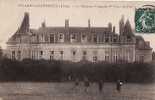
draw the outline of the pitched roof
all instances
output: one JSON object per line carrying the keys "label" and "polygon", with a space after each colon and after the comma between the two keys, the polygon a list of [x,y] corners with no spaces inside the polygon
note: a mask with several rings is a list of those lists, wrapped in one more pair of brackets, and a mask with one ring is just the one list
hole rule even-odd
{"label": "pitched roof", "polygon": [[81,33],[85,32],[86,33],[90,31],[92,33],[104,33],[109,31],[109,29],[105,27],[91,27],[90,29],[87,27],[71,27],[67,28],[63,27],[40,27],[39,29],[35,30],[36,29],[31,29],[30,32],[37,34],[41,33],[42,34],[57,33],[64,33],[69,31],[71,33]]}

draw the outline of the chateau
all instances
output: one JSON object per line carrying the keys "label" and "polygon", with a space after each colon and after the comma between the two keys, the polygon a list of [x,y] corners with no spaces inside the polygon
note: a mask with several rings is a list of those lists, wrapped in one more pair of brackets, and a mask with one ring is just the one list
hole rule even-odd
{"label": "chateau", "polygon": [[124,62],[132,63],[133,62],[148,62],[152,61],[152,49],[150,46],[149,42],[144,40],[141,36],[136,36],[133,32],[129,21],[128,19],[125,23],[123,16],[119,22],[119,33],[118,35],[115,31],[115,27],[114,25],[113,27],[111,23],[108,23],[107,27],[91,27],[90,20],[88,20],[88,26],[86,27],[75,27],[69,26],[69,20],[65,20],[65,24],[64,27],[48,27],[45,22],[42,23],[40,28],[36,29],[32,29],[30,28],[29,19],[29,13],[25,12],[23,20],[22,23],[17,31],[11,36],[7,42],[7,46],[6,53],[7,57],[13,60],[17,60],[30,59],[37,60],[41,59],[50,60],[60,60],[76,62],[84,61],[97,62],[107,62],[111,63]]}

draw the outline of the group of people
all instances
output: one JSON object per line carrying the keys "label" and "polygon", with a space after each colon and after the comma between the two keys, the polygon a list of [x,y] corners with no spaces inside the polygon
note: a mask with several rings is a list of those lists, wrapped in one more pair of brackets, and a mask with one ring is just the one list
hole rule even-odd
{"label": "group of people", "polygon": [[[88,92],[88,88],[89,88],[91,83],[90,82],[88,79],[89,78],[84,78],[83,84],[84,82],[83,86],[84,84],[85,90],[83,91]],[[103,91],[104,81],[102,80],[98,80],[97,83],[98,89],[100,93]],[[117,80],[116,84],[116,88],[117,92],[121,92],[121,87],[123,84],[124,83],[119,80]],[[75,87],[77,87],[81,84],[80,83],[79,79],[75,79]]]}

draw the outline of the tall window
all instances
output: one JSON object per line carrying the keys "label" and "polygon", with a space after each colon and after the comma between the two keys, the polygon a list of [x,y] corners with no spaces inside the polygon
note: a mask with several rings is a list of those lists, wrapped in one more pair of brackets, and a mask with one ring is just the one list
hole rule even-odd
{"label": "tall window", "polygon": [[73,39],[76,39],[75,33],[74,35],[73,33],[71,38]]}
{"label": "tall window", "polygon": [[12,60],[15,60],[15,51],[12,51]]}
{"label": "tall window", "polygon": [[105,39],[106,44],[108,41],[109,43],[109,38],[107,36]]}
{"label": "tall window", "polygon": [[85,41],[86,36],[84,33],[82,36],[83,41],[84,39]]}
{"label": "tall window", "polygon": [[75,51],[72,52],[74,57],[76,55],[76,51]]}
{"label": "tall window", "polygon": [[60,51],[61,58],[59,59],[62,60],[63,60],[63,51]]}
{"label": "tall window", "polygon": [[21,58],[21,51],[18,51],[17,56],[19,61]]}
{"label": "tall window", "polygon": [[87,52],[85,51],[83,51],[83,55],[87,55]]}
{"label": "tall window", "polygon": [[97,35],[94,35],[93,38],[93,40],[96,44],[97,42]]}
{"label": "tall window", "polygon": [[54,60],[54,51],[50,51],[50,60]]}
{"label": "tall window", "polygon": [[50,43],[54,43],[54,34],[50,34]]}
{"label": "tall window", "polygon": [[82,59],[85,60],[86,60],[86,58],[87,52],[85,51],[83,51],[83,54]]}
{"label": "tall window", "polygon": [[97,62],[97,56],[93,56],[93,62]]}
{"label": "tall window", "polygon": [[43,55],[43,51],[40,51],[40,57],[41,59]]}
{"label": "tall window", "polygon": [[50,38],[46,35],[44,36],[45,38],[45,42],[48,42],[48,38]]}
{"label": "tall window", "polygon": [[139,62],[143,63],[144,61],[144,56],[140,56],[139,58]]}
{"label": "tall window", "polygon": [[63,39],[63,34],[60,34],[59,37],[59,39]]}
{"label": "tall window", "polygon": [[109,56],[105,56],[105,61],[108,62],[109,62]]}
{"label": "tall window", "polygon": [[43,55],[43,51],[40,51],[40,55],[42,56]]}

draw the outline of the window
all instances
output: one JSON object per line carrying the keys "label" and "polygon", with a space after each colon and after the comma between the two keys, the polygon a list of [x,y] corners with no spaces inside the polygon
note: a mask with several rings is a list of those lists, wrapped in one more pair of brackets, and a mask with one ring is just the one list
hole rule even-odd
{"label": "window", "polygon": [[12,59],[15,60],[15,51],[12,51]]}
{"label": "window", "polygon": [[97,42],[97,36],[95,34],[93,37],[93,41],[96,42]]}
{"label": "window", "polygon": [[76,51],[73,51],[73,56],[75,56],[76,55]]}
{"label": "window", "polygon": [[50,34],[50,43],[54,43],[54,34]]}
{"label": "window", "polygon": [[118,40],[115,38],[114,37],[113,42],[116,42]]}
{"label": "window", "polygon": [[105,38],[105,42],[109,42],[109,38]]}
{"label": "window", "polygon": [[60,34],[59,37],[59,39],[63,39],[63,34]]}
{"label": "window", "polygon": [[113,62],[117,62],[118,60],[117,56],[113,56]]}
{"label": "window", "polygon": [[63,51],[60,51],[60,54],[63,55]]}
{"label": "window", "polygon": [[50,51],[50,60],[54,60],[54,51]]}
{"label": "window", "polygon": [[43,55],[43,51],[40,51],[40,55],[42,56]]}
{"label": "window", "polygon": [[87,52],[85,51],[83,51],[83,55],[87,55]]}
{"label": "window", "polygon": [[60,60],[63,60],[63,51],[60,51],[61,56]]}
{"label": "window", "polygon": [[144,56],[140,56],[139,58],[139,62],[142,62],[140,63],[144,62]]}
{"label": "window", "polygon": [[109,56],[105,56],[105,61],[108,62],[109,60]]}
{"label": "window", "polygon": [[19,61],[21,58],[21,51],[18,51],[17,56]]}
{"label": "window", "polygon": [[127,40],[129,43],[132,39],[131,36],[127,36]]}
{"label": "window", "polygon": [[82,59],[85,60],[86,60],[86,58],[87,52],[85,51],[83,51],[83,54]]}
{"label": "window", "polygon": [[48,38],[49,38],[46,34],[45,36],[45,42],[48,42]]}
{"label": "window", "polygon": [[83,34],[82,37],[83,41],[86,37],[86,35]]}
{"label": "window", "polygon": [[93,62],[96,62],[97,60],[97,56],[93,56]]}
{"label": "window", "polygon": [[53,55],[54,53],[54,51],[49,52]]}
{"label": "window", "polygon": [[76,38],[75,34],[72,34],[72,39],[76,39]]}
{"label": "window", "polygon": [[54,56],[52,55],[50,55],[50,60],[54,60]]}

